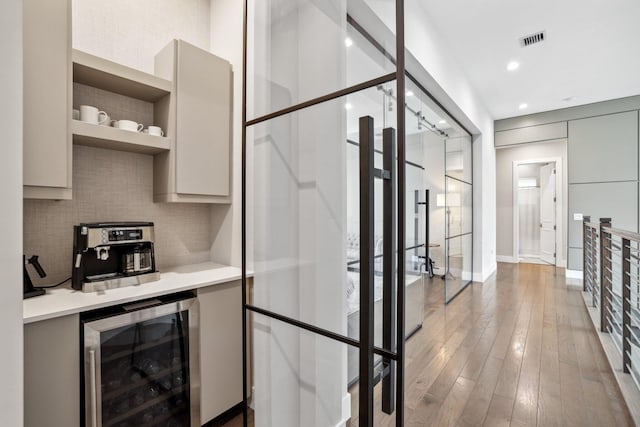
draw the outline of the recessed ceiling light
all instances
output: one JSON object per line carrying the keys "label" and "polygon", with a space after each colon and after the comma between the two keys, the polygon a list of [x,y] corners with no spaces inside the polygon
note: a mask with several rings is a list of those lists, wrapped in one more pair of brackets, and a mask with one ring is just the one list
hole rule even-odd
{"label": "recessed ceiling light", "polygon": [[350,110],[352,107],[353,106],[349,103],[346,103],[345,105],[345,109]]}
{"label": "recessed ceiling light", "polygon": [[521,103],[519,106],[519,110],[520,109],[522,110],[527,108],[529,106],[525,103]]}
{"label": "recessed ceiling light", "polygon": [[507,68],[510,71],[514,71],[519,68],[520,65],[519,62],[515,61],[512,61],[508,63]]}
{"label": "recessed ceiling light", "polygon": [[443,125],[447,123],[446,120],[443,119],[438,122],[438,123]]}
{"label": "recessed ceiling light", "polygon": [[348,47],[352,46],[353,45],[353,41],[352,39],[347,37],[345,40],[345,46]]}
{"label": "recessed ceiling light", "polygon": [[575,96],[570,96],[566,98],[561,99],[563,100],[561,101],[567,102],[571,102],[576,100],[578,98]]}
{"label": "recessed ceiling light", "polygon": [[409,90],[406,92],[406,96],[409,97],[414,96],[414,93],[410,90]]}

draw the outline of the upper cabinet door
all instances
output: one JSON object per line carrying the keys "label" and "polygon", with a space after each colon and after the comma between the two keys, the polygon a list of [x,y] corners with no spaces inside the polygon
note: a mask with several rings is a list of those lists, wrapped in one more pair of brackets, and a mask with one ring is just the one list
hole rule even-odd
{"label": "upper cabinet door", "polygon": [[186,194],[216,196],[230,196],[230,146],[232,79],[231,66],[228,62],[205,51],[182,41],[178,41],[178,57],[176,71],[176,116],[176,189],[178,193]]}
{"label": "upper cabinet door", "polygon": [[36,198],[71,199],[71,141],[68,126],[71,106],[70,99],[70,40],[71,10],[70,0],[24,0],[24,131],[23,150],[25,197]]}
{"label": "upper cabinet door", "polygon": [[230,181],[231,145],[232,71],[229,62],[206,51],[180,40],[173,40],[155,56],[155,75],[173,81],[171,94],[155,103],[154,114],[156,123],[165,129],[172,142],[170,152],[156,155],[154,161],[154,202],[231,203],[231,186]]}

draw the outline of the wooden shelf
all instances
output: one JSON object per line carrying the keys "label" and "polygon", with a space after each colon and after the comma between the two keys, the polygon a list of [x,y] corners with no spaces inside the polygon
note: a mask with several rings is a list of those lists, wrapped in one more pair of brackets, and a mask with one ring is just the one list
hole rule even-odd
{"label": "wooden shelf", "polygon": [[170,138],[150,135],[142,133],[124,130],[116,128],[87,123],[76,120],[71,120],[71,131],[73,135],[73,143],[81,145],[146,154],[156,154],[170,150]]}
{"label": "wooden shelf", "polygon": [[73,81],[79,83],[150,102],[154,102],[171,93],[172,82],[150,74],[74,49],[72,53],[73,69]]}

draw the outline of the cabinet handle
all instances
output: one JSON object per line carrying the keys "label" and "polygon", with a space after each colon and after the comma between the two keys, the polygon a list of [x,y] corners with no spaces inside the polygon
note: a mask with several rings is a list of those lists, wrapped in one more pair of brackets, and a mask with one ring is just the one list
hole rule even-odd
{"label": "cabinet handle", "polygon": [[90,400],[91,422],[91,427],[98,427],[97,408],[97,395],[96,372],[96,359],[95,350],[89,350],[90,390]]}

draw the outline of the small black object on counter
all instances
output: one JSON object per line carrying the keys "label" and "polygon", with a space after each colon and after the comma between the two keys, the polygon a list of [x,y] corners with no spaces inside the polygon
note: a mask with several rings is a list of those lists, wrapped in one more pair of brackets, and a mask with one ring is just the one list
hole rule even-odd
{"label": "small black object on counter", "polygon": [[46,273],[40,264],[38,260],[39,257],[36,255],[31,256],[27,261],[26,256],[23,255],[23,298],[25,299],[45,294],[45,290],[35,288],[27,270],[27,264],[32,264],[39,276],[42,278],[46,277]]}

